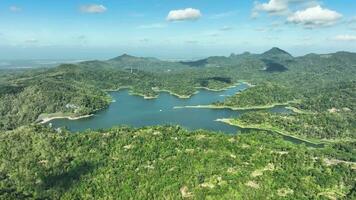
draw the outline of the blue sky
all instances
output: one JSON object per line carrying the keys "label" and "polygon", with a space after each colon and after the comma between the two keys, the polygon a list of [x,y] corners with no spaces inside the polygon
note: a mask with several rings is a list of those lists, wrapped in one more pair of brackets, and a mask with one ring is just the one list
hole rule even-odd
{"label": "blue sky", "polygon": [[162,58],[198,58],[211,55],[226,55],[247,51],[259,53],[275,46],[285,49],[295,55],[303,55],[311,52],[325,53],[343,50],[356,51],[356,1],[350,0],[205,0],[55,0],[48,1],[38,0],[0,0],[0,59],[101,59],[113,57],[123,53],[127,53],[139,56],[152,56]]}

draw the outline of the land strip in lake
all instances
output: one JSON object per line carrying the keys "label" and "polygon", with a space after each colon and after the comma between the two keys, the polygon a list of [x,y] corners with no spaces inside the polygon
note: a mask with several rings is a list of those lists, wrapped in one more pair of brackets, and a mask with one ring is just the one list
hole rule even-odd
{"label": "land strip in lake", "polygon": [[302,138],[294,135],[293,134],[279,129],[275,127],[272,127],[260,125],[249,125],[243,124],[238,122],[238,120],[230,119],[226,118],[224,119],[217,119],[216,121],[224,123],[244,129],[251,129],[267,131],[273,132],[285,136],[304,142],[312,144],[316,146],[322,145],[325,143],[319,140]]}
{"label": "land strip in lake", "polygon": [[288,103],[276,103],[274,104],[257,106],[239,107],[228,106],[218,105],[212,105],[214,104],[208,105],[202,105],[184,106],[175,106],[174,109],[190,108],[195,109],[193,108],[200,109],[230,109],[236,111],[251,110],[268,109],[273,108],[279,106],[286,106],[290,104]]}
{"label": "land strip in lake", "polygon": [[80,119],[87,118],[94,116],[94,114],[83,115],[81,116],[76,116],[71,113],[53,113],[51,114],[41,114],[38,119],[37,121],[41,124],[45,124],[53,120],[58,119],[78,120]]}

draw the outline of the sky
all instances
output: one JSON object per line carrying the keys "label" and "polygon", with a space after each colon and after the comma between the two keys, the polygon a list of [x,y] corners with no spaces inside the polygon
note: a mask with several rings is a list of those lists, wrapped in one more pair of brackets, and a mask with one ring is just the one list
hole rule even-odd
{"label": "sky", "polygon": [[0,59],[106,59],[125,53],[137,56],[147,56],[168,59],[192,59],[215,55],[226,55],[246,52],[261,53],[273,47],[279,47],[297,56],[312,53],[327,53],[339,51],[349,51],[356,52],[356,0],[350,0],[46,0],[0,0]]}

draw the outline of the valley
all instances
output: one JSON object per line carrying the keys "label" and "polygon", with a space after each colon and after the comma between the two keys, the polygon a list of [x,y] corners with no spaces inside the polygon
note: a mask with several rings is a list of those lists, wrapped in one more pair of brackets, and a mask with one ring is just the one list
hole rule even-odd
{"label": "valley", "polygon": [[188,62],[170,62],[152,58],[146,58],[124,55],[105,61],[87,61],[74,64],[64,64],[53,68],[37,69],[8,73],[0,79],[0,156],[2,163],[0,167],[0,197],[6,199],[48,198],[53,199],[67,199],[92,197],[101,198],[108,196],[135,197],[139,199],[157,198],[164,193],[169,198],[228,198],[235,197],[251,199],[271,198],[278,199],[287,196],[292,199],[301,198],[353,198],[355,187],[356,87],[356,54],[345,52],[323,55],[312,54],[299,57],[295,57],[277,47],[261,54],[248,53],[223,57],[210,57],[203,60]]}

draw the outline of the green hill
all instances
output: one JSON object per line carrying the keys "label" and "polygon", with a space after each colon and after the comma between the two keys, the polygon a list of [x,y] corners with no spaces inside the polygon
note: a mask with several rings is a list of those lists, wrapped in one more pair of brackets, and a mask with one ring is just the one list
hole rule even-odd
{"label": "green hill", "polygon": [[[353,170],[355,163],[341,161],[329,156],[323,149],[311,149],[286,142],[279,137],[262,133],[252,132],[235,136],[221,134],[204,131],[189,132],[179,127],[151,127],[136,129],[121,127],[99,132],[88,132],[77,134],[64,132],[60,133],[38,126],[31,126],[0,134],[0,199],[117,199],[272,199],[315,199],[340,198],[353,199],[355,174]],[[338,150],[329,147],[327,148],[342,155],[348,152]]]}
{"label": "green hill", "polygon": [[[106,61],[88,61],[75,64],[64,64],[54,68],[5,72],[0,70],[0,199],[161,199],[355,199],[355,140],[356,92],[355,87],[356,53],[340,52],[329,54],[311,54],[295,57],[280,49],[274,48],[262,54],[246,53],[227,57],[216,56],[197,61],[181,62],[171,62],[125,55]],[[217,102],[215,106],[226,107],[264,107],[276,104],[288,105],[293,114],[271,113],[260,110],[246,113],[236,119],[231,119],[231,123],[247,127],[246,134],[230,135],[205,131],[189,132],[179,127],[166,126],[148,127],[138,129],[121,127],[98,131],[88,131],[74,134],[63,130],[53,130],[41,125],[35,125],[40,116],[79,116],[93,113],[109,105],[111,100],[106,91],[127,88],[132,92],[149,97],[157,96],[157,90],[168,90],[179,95],[189,96],[202,87],[221,89],[243,80],[254,85],[248,89],[228,98],[223,102]],[[287,142],[273,132],[325,143],[323,148],[312,148]]]}

